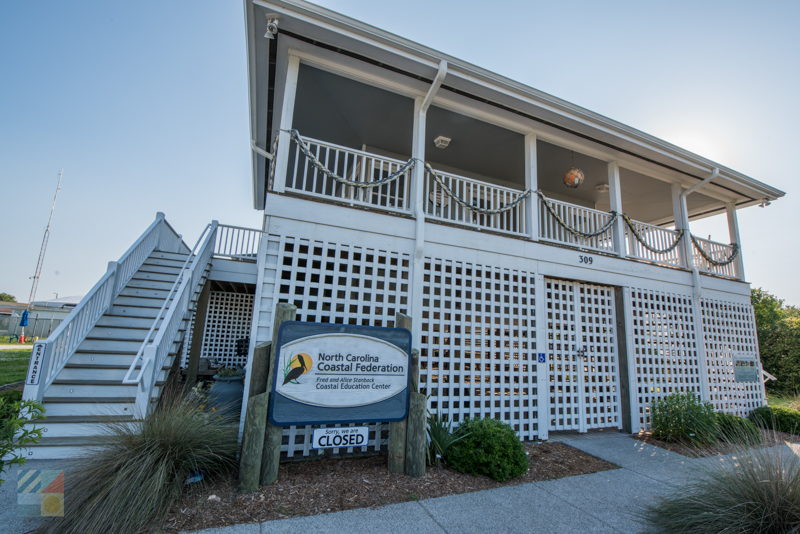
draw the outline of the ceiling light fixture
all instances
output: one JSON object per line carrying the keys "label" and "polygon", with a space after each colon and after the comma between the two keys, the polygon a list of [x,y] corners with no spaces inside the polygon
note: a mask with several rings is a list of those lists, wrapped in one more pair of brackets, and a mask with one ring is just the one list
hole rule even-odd
{"label": "ceiling light fixture", "polygon": [[437,148],[442,149],[446,149],[449,145],[451,141],[451,138],[444,136],[440,135],[435,138],[433,142],[436,147]]}

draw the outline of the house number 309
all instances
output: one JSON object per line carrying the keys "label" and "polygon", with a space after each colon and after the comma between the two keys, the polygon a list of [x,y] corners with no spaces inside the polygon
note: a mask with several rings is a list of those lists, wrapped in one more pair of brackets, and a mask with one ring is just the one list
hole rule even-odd
{"label": "house number 309", "polygon": [[593,257],[584,255],[579,255],[579,263],[582,264],[592,264],[593,262]]}

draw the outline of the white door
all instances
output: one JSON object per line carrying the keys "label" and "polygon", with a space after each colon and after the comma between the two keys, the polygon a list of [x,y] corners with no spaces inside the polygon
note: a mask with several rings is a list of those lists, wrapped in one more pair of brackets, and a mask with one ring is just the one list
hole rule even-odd
{"label": "white door", "polygon": [[621,427],[618,363],[614,291],[611,287],[577,282],[546,278],[546,319],[550,396],[549,400],[549,430],[576,430],[583,432],[593,428]]}

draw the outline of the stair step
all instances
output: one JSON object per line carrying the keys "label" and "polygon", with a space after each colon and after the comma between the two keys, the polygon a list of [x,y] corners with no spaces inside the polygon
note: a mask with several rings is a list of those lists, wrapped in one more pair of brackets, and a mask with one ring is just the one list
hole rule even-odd
{"label": "stair step", "polygon": [[133,414],[127,414],[123,415],[46,415],[44,419],[39,420],[36,422],[28,423],[28,425],[35,425],[43,423],[61,424],[70,423],[102,423],[125,422],[131,422],[136,421]]}
{"label": "stair step", "polygon": [[[130,352],[136,354],[142,346],[143,340],[138,340],[110,339],[98,339],[86,338],[79,346],[77,351],[83,352],[124,353]],[[174,341],[169,352],[176,352],[179,345],[179,340]]]}
{"label": "stair step", "polygon": [[128,317],[147,318],[151,320],[155,319],[160,309],[160,306],[138,306],[121,304],[121,305],[112,304],[105,316],[117,316]]}
{"label": "stair step", "polygon": [[[136,355],[136,351],[129,351],[121,353],[95,352],[90,351],[88,352],[76,352],[69,360],[67,365],[78,366],[84,365],[103,364],[112,365],[116,367],[129,367]],[[167,356],[166,362],[170,364],[176,353],[174,352]]]}
{"label": "stair step", "polygon": [[163,289],[155,288],[155,289],[136,287],[126,287],[118,294],[121,296],[150,298],[165,300],[170,293],[170,289]]}
{"label": "stair step", "polygon": [[126,288],[135,288],[156,289],[160,289],[169,290],[174,286],[174,281],[167,281],[153,280],[131,279],[127,284]]}
{"label": "stair step", "polygon": [[149,258],[175,259],[181,259],[185,260],[186,257],[190,254],[182,252],[180,253],[165,251],[159,251],[157,250],[150,254]]}
{"label": "stair step", "polygon": [[138,270],[134,275],[131,280],[149,280],[164,281],[172,283],[177,279],[177,274],[170,274],[155,272],[147,270]]}
{"label": "stair step", "polygon": [[46,405],[65,404],[113,404],[117,403],[122,404],[133,404],[136,400],[135,396],[83,396],[85,397],[73,396],[64,397],[58,396],[44,396],[43,401]]}
{"label": "stair step", "polygon": [[[135,384],[128,385],[122,384],[118,381],[90,380],[70,380],[63,382],[57,381],[51,384],[47,391],[48,395],[61,398],[74,398],[95,397],[95,402],[103,402],[103,397],[128,397],[135,396],[137,388]],[[158,397],[160,388],[157,387],[154,393]]]}
{"label": "stair step", "polygon": [[69,416],[129,416],[134,413],[135,399],[132,399],[128,402],[97,402],[95,397],[92,402],[46,402],[46,417]]}
{"label": "stair step", "polygon": [[173,269],[180,270],[185,264],[188,256],[180,259],[154,257],[150,256],[143,262],[143,266],[154,266],[167,267]]}
{"label": "stair step", "polygon": [[62,423],[56,422],[52,423],[45,421],[31,423],[31,426],[42,429],[42,435],[48,437],[60,438],[61,437],[106,437],[109,433],[109,425],[114,424],[134,428],[136,424],[135,420],[131,419],[120,423],[100,422],[76,422]]}
{"label": "stair step", "polygon": [[161,308],[164,302],[164,298],[159,298],[135,296],[118,296],[114,301],[112,307],[117,306],[131,306],[155,308],[157,310]]}
{"label": "stair step", "polygon": [[153,317],[140,317],[120,315],[113,315],[105,314],[98,322],[96,328],[101,328],[140,329],[149,330],[154,321],[155,313]]}
{"label": "stair step", "polygon": [[175,266],[155,265],[150,265],[145,263],[138,269],[134,277],[139,278],[139,273],[160,274],[165,275],[170,277],[174,280],[178,276],[182,269],[182,267]]}
{"label": "stair step", "polygon": [[97,325],[88,334],[87,339],[126,339],[142,342],[153,323],[152,319],[147,321],[143,326],[129,326],[125,325],[113,326]]}

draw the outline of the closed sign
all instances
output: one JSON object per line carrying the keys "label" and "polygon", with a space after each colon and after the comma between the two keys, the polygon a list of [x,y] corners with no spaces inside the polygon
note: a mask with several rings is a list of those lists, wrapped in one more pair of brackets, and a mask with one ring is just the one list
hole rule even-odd
{"label": "closed sign", "polygon": [[345,447],[358,447],[366,445],[368,441],[368,427],[364,426],[362,427],[324,428],[314,430],[312,436],[312,449],[319,449]]}

